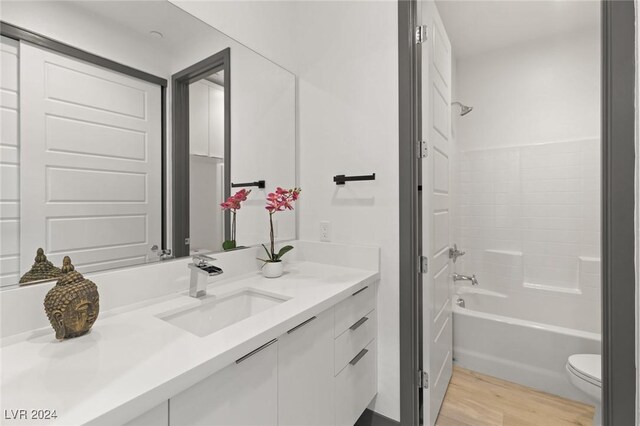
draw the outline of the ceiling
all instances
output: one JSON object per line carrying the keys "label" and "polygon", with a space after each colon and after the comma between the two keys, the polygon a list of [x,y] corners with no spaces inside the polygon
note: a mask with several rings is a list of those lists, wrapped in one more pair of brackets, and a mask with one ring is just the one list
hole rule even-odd
{"label": "ceiling", "polygon": [[[210,37],[219,32],[166,0],[149,0],[145,1],[133,0],[116,1],[106,0],[89,1],[83,0],[62,1],[63,4],[68,4],[98,17],[104,21],[112,24],[117,27],[136,34],[149,43],[171,55],[179,54],[184,49],[185,43],[190,43],[195,39]],[[157,38],[150,35],[151,30],[162,33],[163,38]]]}
{"label": "ceiling", "polygon": [[600,2],[595,0],[544,0],[540,1],[520,0],[498,0],[494,1],[478,0],[459,1],[455,0],[436,0],[437,6],[452,44],[454,56],[459,57],[472,55],[537,39],[600,26]]}

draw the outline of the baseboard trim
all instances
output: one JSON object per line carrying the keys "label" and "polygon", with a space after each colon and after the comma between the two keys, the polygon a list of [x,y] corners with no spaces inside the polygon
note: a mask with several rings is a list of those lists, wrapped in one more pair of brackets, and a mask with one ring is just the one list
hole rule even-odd
{"label": "baseboard trim", "polygon": [[396,421],[378,413],[369,409],[366,409],[359,418],[356,422],[354,426],[399,426],[400,422]]}

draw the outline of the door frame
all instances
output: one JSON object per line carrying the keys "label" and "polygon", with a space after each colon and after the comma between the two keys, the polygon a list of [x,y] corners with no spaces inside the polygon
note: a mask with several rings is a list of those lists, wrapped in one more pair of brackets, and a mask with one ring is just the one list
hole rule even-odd
{"label": "door frame", "polygon": [[[231,170],[230,166],[231,144],[231,71],[230,48],[227,48],[194,64],[172,76],[172,153],[173,189],[172,206],[173,218],[172,222],[173,252],[174,257],[180,257],[189,256],[190,216],[189,174],[190,170],[189,127],[189,85],[216,71],[224,70],[224,177],[225,183],[224,196],[226,200],[230,195]],[[224,211],[224,218],[225,240],[230,240],[230,211]]]}
{"label": "door frame", "polygon": [[422,278],[419,272],[418,257],[420,252],[421,236],[421,198],[418,190],[421,180],[421,162],[418,158],[418,143],[421,132],[421,49],[417,48],[415,41],[415,32],[418,16],[418,0],[398,0],[399,116],[399,286],[400,398],[400,420],[402,425],[419,425],[421,418],[421,391],[418,377],[422,357],[421,294],[420,290]]}
{"label": "door frame", "polygon": [[636,60],[635,8],[633,0],[604,0],[602,4],[601,14],[602,30],[602,159],[602,216],[601,220],[602,242],[602,409],[603,425],[636,425],[636,315],[635,226],[635,143],[636,115],[635,102]]}
{"label": "door frame", "polygon": [[[635,425],[636,415],[636,313],[635,228],[635,78],[635,8],[633,0],[602,0],[602,29],[602,143],[602,389],[603,425]],[[400,416],[402,425],[421,425],[421,396],[417,378],[421,359],[421,323],[420,294],[421,278],[418,267],[420,224],[420,169],[417,144],[420,136],[421,53],[415,42],[415,29],[418,24],[418,0],[398,0],[399,142],[399,225],[400,381]]]}

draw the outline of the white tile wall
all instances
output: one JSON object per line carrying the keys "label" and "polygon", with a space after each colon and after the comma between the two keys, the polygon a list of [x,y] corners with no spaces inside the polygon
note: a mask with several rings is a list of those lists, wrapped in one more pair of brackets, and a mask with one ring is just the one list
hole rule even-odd
{"label": "white tile wall", "polygon": [[600,198],[599,139],[590,139],[533,145],[461,152],[458,201],[460,213],[455,230],[457,243],[468,253],[457,265],[457,272],[477,274],[483,287],[510,293],[525,293],[534,300],[547,298],[572,297],[578,305],[570,308],[587,314],[599,312],[600,265]]}

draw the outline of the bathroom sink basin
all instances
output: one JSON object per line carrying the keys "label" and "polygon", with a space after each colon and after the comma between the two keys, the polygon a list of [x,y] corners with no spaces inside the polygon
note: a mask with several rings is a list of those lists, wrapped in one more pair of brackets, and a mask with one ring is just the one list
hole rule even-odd
{"label": "bathroom sink basin", "polygon": [[219,297],[209,296],[202,299],[199,306],[169,312],[159,315],[161,319],[190,333],[203,337],[239,322],[254,315],[279,305],[289,299],[283,296],[268,294],[248,289],[236,293]]}

